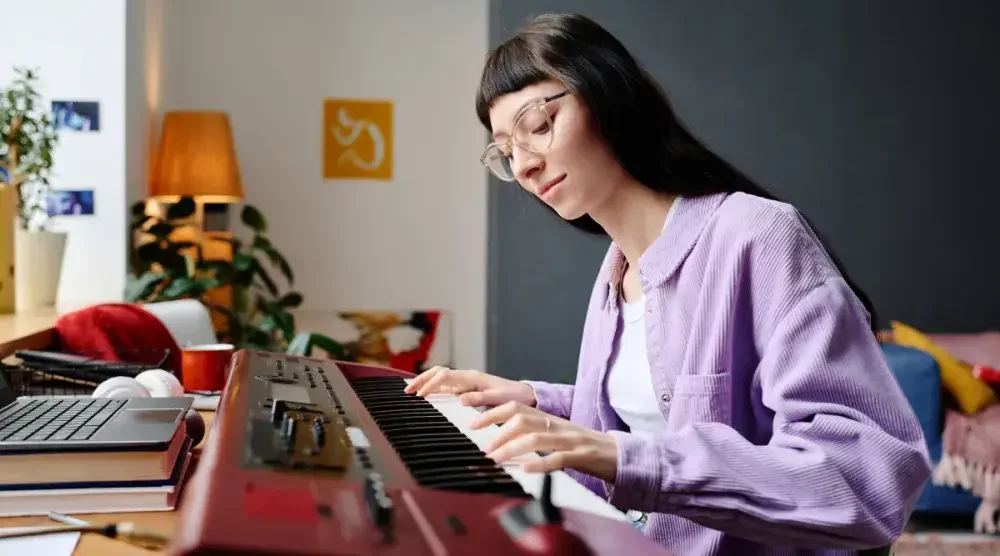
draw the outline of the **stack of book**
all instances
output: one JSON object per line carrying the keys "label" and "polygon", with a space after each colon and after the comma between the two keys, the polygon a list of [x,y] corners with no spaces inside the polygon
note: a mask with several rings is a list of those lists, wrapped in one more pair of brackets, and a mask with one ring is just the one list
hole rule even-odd
{"label": "stack of book", "polygon": [[44,515],[52,511],[66,514],[165,511],[173,510],[189,470],[191,441],[187,434],[185,421],[181,419],[168,445],[161,451],[65,451],[41,453],[0,454],[0,516]]}

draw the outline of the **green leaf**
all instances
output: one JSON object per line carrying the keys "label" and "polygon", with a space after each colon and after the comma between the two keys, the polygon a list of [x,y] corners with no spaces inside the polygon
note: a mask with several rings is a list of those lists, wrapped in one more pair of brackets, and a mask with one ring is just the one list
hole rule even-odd
{"label": "green leaf", "polygon": [[128,302],[133,303],[142,301],[149,297],[160,283],[167,278],[167,275],[162,273],[146,273],[127,284],[126,293],[125,297]]}
{"label": "green leaf", "polygon": [[303,295],[298,292],[288,292],[278,300],[278,304],[283,307],[288,308],[292,308],[300,306],[303,301]]}
{"label": "green leaf", "polygon": [[163,291],[163,296],[167,298],[181,298],[185,296],[199,296],[204,293],[204,290],[199,282],[185,276],[176,276]]}
{"label": "green leaf", "polygon": [[321,334],[304,332],[296,335],[287,348],[287,353],[295,355],[310,356],[313,348],[317,347],[323,350],[329,354],[331,358],[339,360],[346,360],[348,356],[345,346],[330,337]]}
{"label": "green leaf", "polygon": [[225,285],[225,283],[217,278],[212,277],[210,278],[204,278],[196,279],[195,281],[202,290],[206,291],[210,289],[218,288]]}
{"label": "green leaf", "polygon": [[164,221],[159,221],[148,228],[147,232],[161,239],[167,239],[174,230],[176,228],[171,224]]}
{"label": "green leaf", "polygon": [[253,270],[257,263],[256,259],[250,255],[239,253],[234,255],[233,260],[233,268],[239,273],[249,272]]}
{"label": "green leaf", "polygon": [[258,276],[265,285],[271,296],[278,296],[278,289],[276,284],[264,267],[257,262],[255,266]]}
{"label": "green leaf", "polygon": [[152,241],[141,245],[137,248],[136,252],[140,260],[152,263],[160,263],[163,258],[164,251],[159,242]]}
{"label": "green leaf", "polygon": [[175,203],[170,206],[167,211],[166,218],[170,220],[186,219],[194,214],[196,210],[196,203],[192,197],[182,197]]}
{"label": "green leaf", "polygon": [[228,284],[232,282],[236,274],[232,264],[227,261],[219,260],[199,260],[196,271],[202,273],[207,273],[224,284]]}
{"label": "green leaf", "polygon": [[261,212],[255,207],[251,205],[244,205],[241,215],[242,222],[253,230],[258,233],[263,233],[267,231],[267,224],[265,219]]}
{"label": "green leaf", "polygon": [[272,337],[265,331],[258,328],[247,328],[244,332],[244,341],[246,342],[268,347],[272,345]]}
{"label": "green leaf", "polygon": [[255,236],[252,247],[265,253],[273,264],[278,267],[289,284],[294,284],[294,274],[289,264],[282,254],[278,250],[274,248],[270,241],[266,238],[262,236]]}

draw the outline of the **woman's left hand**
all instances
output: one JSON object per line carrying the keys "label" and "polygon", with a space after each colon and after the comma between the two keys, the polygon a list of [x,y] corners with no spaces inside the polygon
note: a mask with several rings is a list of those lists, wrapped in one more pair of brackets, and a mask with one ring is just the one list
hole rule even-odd
{"label": "woman's left hand", "polygon": [[522,465],[523,470],[529,472],[544,472],[571,468],[611,482],[615,480],[617,472],[617,442],[611,435],[583,427],[517,402],[509,402],[486,411],[470,424],[471,428],[478,429],[493,424],[504,423],[499,429],[499,433],[485,449],[488,457],[499,463],[533,452],[548,452],[547,455],[527,460]]}

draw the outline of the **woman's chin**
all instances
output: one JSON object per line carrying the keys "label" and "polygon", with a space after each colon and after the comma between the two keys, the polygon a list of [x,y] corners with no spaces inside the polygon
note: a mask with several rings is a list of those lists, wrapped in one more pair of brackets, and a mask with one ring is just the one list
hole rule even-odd
{"label": "woman's chin", "polygon": [[553,210],[563,219],[567,221],[571,221],[576,220],[582,217],[586,214],[585,211],[576,210],[576,207],[568,207],[552,206]]}

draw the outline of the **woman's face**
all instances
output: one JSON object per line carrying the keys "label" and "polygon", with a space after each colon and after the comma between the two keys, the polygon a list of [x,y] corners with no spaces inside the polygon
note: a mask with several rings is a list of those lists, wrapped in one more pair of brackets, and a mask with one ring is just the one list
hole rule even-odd
{"label": "woman's face", "polygon": [[[566,220],[573,220],[592,212],[607,200],[624,176],[624,172],[605,141],[595,132],[588,108],[576,95],[570,93],[545,104],[544,109],[551,119],[552,125],[549,130],[545,117],[530,119],[526,115],[518,126],[518,136],[544,137],[544,133],[551,133],[551,139],[541,142],[549,146],[538,152],[512,141],[508,145],[510,156],[510,165],[516,179],[525,190],[537,196]],[[498,98],[490,109],[490,120],[495,140],[499,142],[509,141],[515,118],[526,104],[565,91],[566,86],[557,81],[546,81]],[[531,143],[531,138],[518,142]]]}

